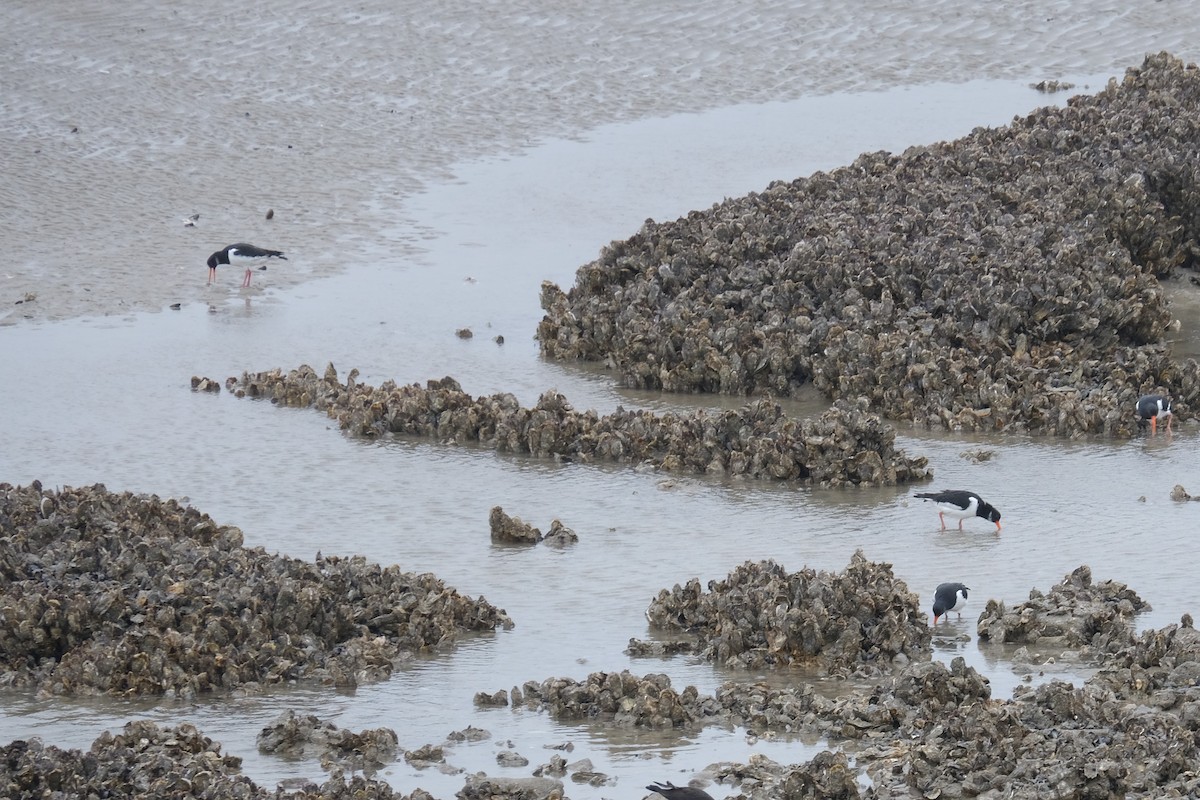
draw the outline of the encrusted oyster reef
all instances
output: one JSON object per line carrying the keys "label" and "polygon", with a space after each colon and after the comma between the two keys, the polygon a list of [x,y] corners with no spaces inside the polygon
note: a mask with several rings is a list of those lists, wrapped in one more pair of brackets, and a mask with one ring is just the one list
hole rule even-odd
{"label": "encrusted oyster reef", "polygon": [[[890,565],[871,562],[858,550],[845,570],[837,574],[806,568],[792,574],[773,561],[747,562],[734,569],[724,581],[710,581],[706,593],[696,578],[658,594],[645,613],[652,627],[671,633],[686,633],[696,637],[692,648],[702,656],[724,665],[756,668],[801,664],[840,674],[878,674],[886,667],[928,654],[932,634],[916,595],[894,576]],[[643,649],[636,640],[630,647],[633,652]]]}
{"label": "encrusted oyster reef", "polygon": [[428,381],[425,387],[386,382],[377,388],[357,382],[358,370],[352,370],[343,384],[332,363],[321,377],[308,365],[287,372],[277,369],[228,379],[225,384],[238,397],[265,398],[287,407],[315,406],[337,420],[344,431],[361,436],[395,434],[431,437],[443,442],[476,443],[503,452],[584,462],[607,461],[645,465],[668,471],[794,481],[822,485],[889,485],[928,479],[925,457],[911,457],[895,446],[895,431],[867,408],[865,401],[838,403],[815,419],[796,419],[785,414],[779,404],[763,398],[736,410],[680,413],[617,409],[614,413],[578,412],[558,391],[545,391],[533,408],[522,407],[516,396],[507,393],[475,398],[465,392],[452,377]]}
{"label": "encrusted oyster reef", "polygon": [[103,485],[46,490],[36,480],[30,487],[0,486],[0,683],[57,695],[163,695],[187,697],[218,688],[247,690],[260,685],[305,680],[348,687],[389,676],[396,660],[408,654],[443,646],[464,635],[513,625],[506,614],[484,600],[463,596],[430,573],[416,574],[374,564],[361,557],[318,557],[314,564],[243,546],[240,529],[219,524],[192,507],[153,496],[109,492]]}
{"label": "encrusted oyster reef", "polygon": [[787,396],[808,383],[835,400],[864,398],[886,418],[947,429],[1033,431],[1067,436],[1132,434],[1134,400],[1151,389],[1170,393],[1182,417],[1200,400],[1200,371],[1193,360],[1173,360],[1164,339],[1172,320],[1161,280],[1195,268],[1199,246],[1200,70],[1160,53],[1093,96],[1073,96],[1065,108],[1044,107],[1001,128],[980,128],[956,141],[912,148],[902,154],[866,153],[848,166],[771,186],[670,222],[647,221],[635,235],[606,247],[595,261],[581,267],[569,292],[543,283],[539,347],[549,358],[606,361],[626,386],[680,391]]}

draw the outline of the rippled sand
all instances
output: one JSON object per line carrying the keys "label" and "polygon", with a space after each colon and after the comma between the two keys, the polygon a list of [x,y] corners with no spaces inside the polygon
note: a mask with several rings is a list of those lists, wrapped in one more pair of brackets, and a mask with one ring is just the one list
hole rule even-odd
{"label": "rippled sand", "polygon": [[[817,94],[980,78],[1037,80],[1123,68],[1162,48],[1194,61],[1200,27],[1200,4],[1172,2],[1121,5],[1087,2],[806,4],[771,2],[465,4],[360,2],[162,4],[138,0],[117,4],[16,0],[0,7],[2,75],[0,225],[7,259],[0,276],[0,323],[162,308],[171,303],[222,300],[238,291],[238,276],[225,270],[216,289],[206,288],[205,258],[224,244],[245,240],[288,251],[290,262],[257,275],[251,294],[351,268],[375,247],[400,252],[420,242],[421,232],[405,226],[400,202],[428,181],[445,179],[456,160],[515,151],[539,139],[574,135],[597,124]],[[182,218],[200,213],[199,226],[184,228]]]}

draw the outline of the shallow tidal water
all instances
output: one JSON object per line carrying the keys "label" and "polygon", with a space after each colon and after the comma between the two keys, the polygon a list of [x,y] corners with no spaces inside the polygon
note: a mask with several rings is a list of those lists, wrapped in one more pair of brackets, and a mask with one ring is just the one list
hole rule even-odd
{"label": "shallow tidal water", "polygon": [[[651,779],[681,782],[715,761],[744,761],[755,752],[789,764],[809,759],[824,742],[782,738],[754,740],[744,730],[622,731],[522,710],[475,708],[472,696],[556,676],[582,677],[594,671],[666,672],[674,685],[712,692],[723,680],[805,680],[800,673],[768,676],[727,672],[691,658],[632,659],[623,653],[630,637],[650,638],[643,611],[659,590],[691,579],[718,580],[743,561],[771,558],[788,568],[843,569],[857,548],[872,560],[889,562],[928,607],[936,583],[960,579],[973,589],[965,615],[940,627],[934,658],[961,656],[989,677],[998,698],[1025,680],[1080,679],[1088,670],[1063,656],[1029,676],[1010,650],[978,645],[972,622],[990,597],[1015,605],[1085,563],[1096,578],[1125,581],[1154,606],[1136,624],[1156,628],[1200,610],[1200,587],[1179,564],[1195,557],[1196,506],[1169,500],[1172,485],[1200,490],[1195,427],[1179,426],[1174,435],[1117,442],[940,434],[901,429],[901,447],[928,456],[936,478],[927,486],[836,490],[651,472],[615,465],[558,464],[423,440],[349,440],[321,413],[189,391],[189,378],[333,362],[342,376],[356,366],[367,384],[455,376],[472,395],[511,391],[527,406],[554,387],[579,407],[607,412],[619,405],[667,409],[730,406],[740,400],[624,391],[597,367],[541,361],[533,338],[543,278],[568,288],[576,268],[611,240],[629,237],[646,218],[665,219],[786,179],[848,163],[861,151],[930,144],[1066,98],[1037,94],[1024,83],[978,81],[730,108],[598,128],[577,139],[544,142],[518,155],[460,164],[453,178],[405,200],[407,224],[354,240],[343,273],[283,291],[238,292],[234,275],[182,310],[0,327],[1,481],[24,485],[39,478],[47,487],[104,483],[108,488],[176,497],[245,532],[246,544],[300,558],[337,553],[434,573],[452,586],[505,608],[516,626],[403,664],[389,680],[345,693],[321,687],[284,687],[251,697],[213,696],[191,704],[159,700],[45,699],[10,691],[0,692],[0,743],[36,735],[61,746],[86,748],[99,733],[138,718],[193,723],[244,761],[245,772],[260,784],[325,774],[315,760],[288,761],[257,754],[256,733],[284,710],[312,713],[348,729],[391,727],[405,750],[442,742],[450,732],[474,725],[493,733],[487,741],[447,748],[447,762],[468,771],[522,777],[570,742],[569,762],[587,758],[615,782],[602,788],[567,783],[571,798],[634,797]],[[924,488],[973,488],[1004,512],[1002,534],[980,519],[941,533],[936,512],[910,495]],[[545,530],[555,517],[580,534],[579,545],[565,549],[499,547],[489,541],[488,512],[495,504]],[[398,789],[452,797],[464,775],[415,770],[401,759],[380,773]],[[528,768],[501,769],[494,757],[511,749],[531,760]],[[819,413],[824,402],[815,396],[792,403],[795,413]],[[1075,77],[1080,90],[1097,91],[1108,75]],[[982,447],[994,455],[980,464],[960,455]],[[1189,317],[1180,336],[1190,342],[1196,319]]]}

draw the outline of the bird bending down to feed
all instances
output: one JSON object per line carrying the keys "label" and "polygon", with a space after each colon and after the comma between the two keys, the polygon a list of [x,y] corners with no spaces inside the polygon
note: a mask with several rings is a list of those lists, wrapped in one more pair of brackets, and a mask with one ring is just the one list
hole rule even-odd
{"label": "bird bending down to feed", "polygon": [[1170,432],[1173,415],[1170,399],[1160,395],[1147,395],[1140,398],[1136,404],[1136,415],[1139,421],[1149,420],[1153,436],[1156,432],[1158,420],[1165,418],[1168,433]]}
{"label": "bird bending down to feed", "polygon": [[655,782],[644,788],[659,794],[667,800],[714,800],[711,795],[704,790],[688,786],[682,787],[675,786],[670,782]]}
{"label": "bird bending down to feed", "polygon": [[242,287],[249,287],[252,273],[252,267],[260,265],[272,258],[287,260],[282,251],[265,249],[246,243],[235,243],[215,252],[208,258],[209,276],[208,284],[215,280],[217,265],[245,265],[246,269]]}
{"label": "bird bending down to feed", "polygon": [[934,625],[936,625],[939,617],[950,612],[960,612],[965,605],[968,597],[969,587],[957,582],[941,583],[936,587],[932,609]]}
{"label": "bird bending down to feed", "polygon": [[934,501],[938,509],[942,530],[946,530],[945,517],[948,514],[959,519],[958,529],[963,531],[963,520],[977,515],[995,524],[997,531],[1001,530],[1000,520],[1002,516],[997,509],[985,501],[977,493],[961,490],[949,490],[947,491],[914,494],[916,498],[926,499]]}

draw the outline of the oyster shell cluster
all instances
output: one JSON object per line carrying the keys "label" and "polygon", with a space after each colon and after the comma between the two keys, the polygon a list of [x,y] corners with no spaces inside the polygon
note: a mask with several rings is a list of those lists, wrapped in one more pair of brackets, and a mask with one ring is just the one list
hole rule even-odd
{"label": "oyster shell cluster", "polygon": [[577,543],[579,538],[573,529],[566,526],[558,519],[553,519],[547,533],[543,535],[540,529],[504,512],[502,506],[496,506],[491,509],[489,516],[489,526],[492,541],[507,544],[530,545],[541,543],[554,547],[564,547]]}
{"label": "oyster shell cluster", "polygon": [[256,740],[259,752],[293,758],[315,755],[326,768],[334,767],[372,774],[395,759],[398,749],[398,737],[394,730],[387,728],[365,730],[357,733],[340,728],[334,724],[310,714],[300,714],[288,709],[271,724],[263,729]]}
{"label": "oyster shell cluster", "polygon": [[[512,705],[545,711],[560,719],[586,719],[600,717],[622,727],[663,728],[699,725],[703,719],[716,717],[722,710],[714,697],[700,695],[693,685],[677,692],[671,685],[670,678],[664,674],[653,674],[640,677],[626,670],[621,672],[597,672],[580,681],[569,678],[551,678],[541,682],[527,681],[520,689],[514,688],[511,699]],[[502,691],[497,698],[508,698]]]}
{"label": "oyster shell cluster", "polygon": [[800,420],[786,416],[779,404],[762,398],[733,411],[678,413],[619,409],[610,415],[576,411],[560,392],[546,391],[533,408],[524,408],[511,393],[473,398],[452,378],[428,381],[425,387],[387,382],[376,388],[357,382],[355,369],[342,384],[332,363],[321,377],[308,365],[286,372],[278,369],[227,379],[226,386],[239,397],[266,398],[286,407],[316,407],[339,421],[340,428],[354,435],[373,437],[388,433],[429,437],[458,443],[475,442],[502,452],[523,453],[545,458],[649,464],[666,471],[731,475],[829,485],[890,485],[927,479],[930,475],[925,457],[911,457],[895,446],[895,431],[861,402],[840,402],[817,418]]}
{"label": "oyster shell cluster", "polygon": [[[780,796],[870,798],[986,796],[1023,798],[1064,797],[1191,797],[1200,792],[1200,777],[1193,768],[1200,752],[1200,638],[1187,615],[1179,624],[1133,636],[1125,615],[1147,607],[1124,585],[1113,581],[1093,582],[1085,565],[1048,590],[1058,627],[1040,643],[1078,649],[1104,640],[1105,664],[1079,688],[1057,680],[1037,687],[1019,687],[1010,701],[993,700],[989,680],[957,656],[951,663],[898,659],[899,667],[868,688],[849,687],[834,699],[817,693],[811,685],[726,682],[711,696],[691,686],[676,689],[666,675],[596,672],[584,679],[552,678],[486,696],[492,704],[543,710],[563,720],[585,719],[626,727],[696,729],[710,724],[744,726],[753,736],[781,732],[821,737],[850,749],[874,782],[864,794],[837,761],[842,755],[825,752],[806,765],[783,766],[757,757],[751,764],[716,765],[708,771],[722,782],[739,787],[738,800],[758,800]],[[761,612],[756,618],[766,631],[772,625]],[[1091,637],[1065,634],[1068,629],[1094,633]],[[1110,608],[1115,616],[1099,613],[1098,606]],[[886,585],[891,576],[883,571],[878,577]]]}
{"label": "oyster shell cluster", "polygon": [[723,766],[716,770],[716,777],[723,782],[737,786],[740,791],[739,797],[749,800],[777,800],[782,797],[791,800],[857,800],[860,796],[856,770],[843,753],[824,750],[805,764],[782,765],[759,754],[751,757],[751,763]]}
{"label": "oyster shell cluster", "polygon": [[696,579],[661,592],[650,604],[646,614],[652,626],[669,633],[686,633],[697,638],[692,649],[705,658],[726,666],[756,668],[802,664],[839,674],[871,672],[929,651],[931,633],[917,596],[892,571],[891,565],[870,562],[857,550],[846,569],[837,574],[805,568],[792,574],[773,561],[747,562],[733,570],[725,580],[709,582],[707,593]]}
{"label": "oyster shell cluster", "polygon": [[220,524],[195,509],[153,496],[109,492],[101,485],[46,491],[36,482],[29,487],[0,486],[0,681],[50,694],[168,695],[190,697],[205,691],[306,679],[346,686],[387,677],[398,657],[446,644],[467,633],[512,626],[506,614],[482,599],[466,598],[431,574],[413,574],[371,563],[363,558],[319,557],[311,563],[243,547],[241,530]]}
{"label": "oyster shell cluster", "polygon": [[819,737],[853,751],[857,765],[866,769],[874,784],[862,794],[839,779],[835,753],[802,767],[755,763],[716,766],[715,773],[723,782],[741,787],[738,800],[776,798],[789,781],[805,788],[819,776],[793,774],[823,763],[827,767],[818,773],[831,796],[852,798],[967,797],[1193,797],[1200,791],[1200,777],[1193,768],[1200,753],[1200,636],[1188,621],[1146,633],[1116,650],[1103,668],[1079,687],[1060,681],[1016,689],[1012,700],[993,700],[988,680],[958,656],[950,663],[915,661],[866,689],[850,688],[835,699],[816,694],[811,685],[791,686],[727,682],[711,697],[690,686],[676,690],[664,674],[594,673],[582,681],[565,678],[527,683],[513,694],[513,705],[541,709],[565,720],[583,719],[625,726],[695,728],[710,724],[744,726],[757,736],[776,731]]}
{"label": "oyster shell cluster", "polygon": [[994,643],[1057,644],[1073,647],[1091,646],[1102,649],[1111,643],[1126,644],[1131,640],[1130,623],[1135,613],[1151,609],[1150,605],[1123,583],[1111,580],[1093,584],[1090,568],[1084,564],[1066,576],[1045,595],[1037,589],[1032,590],[1028,601],[1010,609],[1000,602],[989,600],[977,623],[977,632],[980,640]]}
{"label": "oyster shell cluster", "polygon": [[504,512],[502,506],[496,506],[491,509],[489,516],[489,527],[492,541],[513,544],[536,544],[542,541],[544,537],[538,528]]}
{"label": "oyster shell cluster", "polygon": [[114,797],[133,798],[211,798],[215,800],[278,800],[281,796],[296,800],[433,800],[429,794],[419,789],[407,796],[394,792],[387,783],[364,777],[332,777],[322,784],[308,783],[292,787],[286,792],[264,789],[240,773],[241,758],[221,754],[221,746],[186,723],[169,729],[144,720],[126,724],[120,733],[103,732],[86,752],[43,744],[40,739],[16,740],[0,748],[0,796],[11,798],[53,797],[58,798]]}
{"label": "oyster shell cluster", "polygon": [[[951,664],[895,657],[898,668],[864,689],[851,686],[835,698],[819,695],[812,685],[724,682],[712,696],[689,686],[677,690],[666,675],[596,672],[582,681],[554,677],[490,695],[495,704],[544,710],[556,717],[643,728],[743,725],[754,737],[779,732],[821,737],[854,752],[855,762],[872,776],[873,786],[861,793],[843,754],[824,752],[807,764],[784,766],[758,758],[747,765],[718,765],[710,770],[720,781],[740,787],[739,800],[787,797],[1016,797],[1197,796],[1200,785],[1194,766],[1200,756],[1200,638],[1186,615],[1179,625],[1108,639],[1105,664],[1079,688],[1063,682],[1017,688],[1011,701],[993,700],[988,680],[958,657]],[[219,527],[197,511],[153,498],[112,494],[98,487],[51,492],[2,485],[0,523],[5,541],[3,619],[26,619],[17,604],[59,588],[53,601],[36,604],[50,630],[25,640],[5,628],[6,679],[27,674],[11,666],[22,643],[26,665],[41,663],[46,678],[59,678],[36,648],[58,626],[77,632],[56,610],[92,586],[71,588],[81,575],[103,582],[136,560],[149,575],[166,574],[176,584],[190,580],[161,538],[177,540],[200,570],[236,559],[244,581],[260,594],[278,589],[277,570],[303,576],[311,566],[242,549],[237,529]],[[239,775],[240,761],[188,724],[166,729],[149,722],[131,722],[120,733],[103,733],[86,753],[18,739],[0,749],[0,796],[200,796],[246,800],[280,796]],[[872,565],[858,553],[842,576],[786,572],[769,562],[745,565],[727,581],[716,582],[694,603],[659,605],[688,627],[759,626],[759,634],[741,638],[765,642],[778,626],[767,597],[852,616],[864,590],[884,599],[903,620],[920,612],[886,565]],[[396,737],[389,729],[354,734],[290,713],[264,731],[259,745],[276,752],[323,742],[332,776],[323,783],[287,787],[287,797],[402,799],[383,781],[345,774],[344,769],[366,769],[394,757]],[[107,610],[88,622],[111,639],[115,649],[132,636],[152,663],[179,661],[153,626],[164,606],[190,593],[162,591],[139,578],[131,582],[132,607],[99,603],[105,591],[82,595]],[[1085,566],[1048,591],[1056,610],[1100,631],[1091,644],[1108,630],[1108,617],[1095,624],[1097,602],[1126,612],[1142,606],[1130,589],[1113,582],[1093,583]],[[477,775],[469,777],[458,797],[564,798],[559,781]],[[364,587],[336,566],[351,562],[325,561],[321,573],[347,597],[387,590],[379,583]],[[217,617],[194,598],[187,614],[208,627]],[[1058,633],[1038,641],[1070,647],[1089,640]],[[848,640],[844,630],[816,625],[835,646]],[[208,592],[229,602],[226,585],[213,573]],[[734,599],[759,613],[744,617],[729,613]],[[453,741],[487,737],[475,728],[451,735]],[[562,760],[536,770],[557,775],[570,766]],[[205,640],[195,650],[237,655]],[[140,633],[123,632],[118,623],[125,614]],[[834,647],[835,663],[849,663],[844,647]],[[877,661],[896,647],[871,648]],[[417,789],[406,800],[432,800]],[[429,759],[442,761],[440,748],[430,748]],[[365,568],[378,582],[384,570]],[[753,594],[758,579],[768,591]],[[875,641],[866,631],[855,642]]]}
{"label": "oyster shell cluster", "polygon": [[171,728],[164,728],[150,722],[129,722],[120,733],[105,732],[97,738],[88,753],[44,745],[39,739],[15,740],[0,749],[0,795],[10,798],[33,797],[266,797],[248,778],[240,775],[241,758],[221,754],[221,746],[187,723]]}
{"label": "oyster shell cluster", "polygon": [[1161,280],[1196,265],[1200,252],[1200,70],[1160,53],[1095,95],[1072,97],[1065,108],[1046,107],[996,129],[979,128],[960,140],[892,153],[866,153],[849,166],[770,187],[670,222],[647,221],[633,237],[607,246],[596,260],[580,268],[570,292],[543,283],[539,347],[548,358],[606,361],[626,386],[684,392],[789,395],[809,383],[834,400],[864,398],[885,417],[936,428],[1130,436],[1136,429],[1132,408],[1139,395],[1152,391],[1171,395],[1182,417],[1200,401],[1200,371],[1193,360],[1175,361],[1163,339],[1172,321]]}

